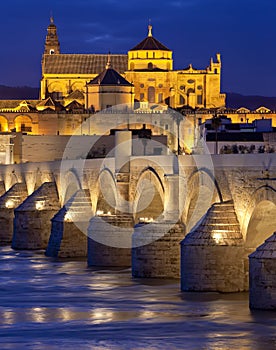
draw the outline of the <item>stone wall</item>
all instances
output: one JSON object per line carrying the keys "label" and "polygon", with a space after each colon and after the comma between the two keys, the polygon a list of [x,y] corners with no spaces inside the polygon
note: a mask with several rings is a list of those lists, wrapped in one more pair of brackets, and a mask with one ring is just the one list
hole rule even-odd
{"label": "stone wall", "polygon": [[166,222],[155,222],[147,224],[138,224],[135,226],[132,241],[133,246],[132,251],[132,273],[133,277],[140,277],[144,278],[148,277],[161,278],[180,278],[180,243],[184,236],[185,232],[183,225]]}
{"label": "stone wall", "polygon": [[133,218],[129,215],[106,215],[102,216],[96,216],[91,219],[88,231],[88,266],[106,266],[127,267],[131,266],[131,238],[133,231]]}
{"label": "stone wall", "polygon": [[43,184],[35,191],[20,205],[15,210],[14,225],[12,247],[15,249],[45,249],[47,246],[51,230],[51,219],[56,213],[60,207],[56,184],[53,182],[49,182]]}

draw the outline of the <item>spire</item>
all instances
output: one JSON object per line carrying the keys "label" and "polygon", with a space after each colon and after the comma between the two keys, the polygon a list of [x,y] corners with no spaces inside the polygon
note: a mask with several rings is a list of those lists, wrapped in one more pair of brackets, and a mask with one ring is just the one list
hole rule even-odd
{"label": "spire", "polygon": [[109,50],[107,64],[106,65],[106,69],[110,69],[111,67],[111,55]]}
{"label": "spire", "polygon": [[53,24],[54,24],[54,19],[52,13],[51,14],[50,19],[50,23]]}
{"label": "spire", "polygon": [[[152,25],[149,23],[149,25],[148,25],[148,30],[150,31],[148,32],[148,36],[152,36]],[[150,22],[150,21],[149,21]]]}

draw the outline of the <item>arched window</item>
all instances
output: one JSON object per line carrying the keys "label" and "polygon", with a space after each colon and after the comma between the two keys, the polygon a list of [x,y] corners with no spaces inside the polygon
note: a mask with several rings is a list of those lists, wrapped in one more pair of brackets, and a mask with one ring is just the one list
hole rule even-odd
{"label": "arched window", "polygon": [[148,69],[151,70],[153,69],[153,65],[150,61],[148,64]]}
{"label": "arched window", "polygon": [[179,104],[181,105],[185,105],[185,100],[183,96],[181,95],[179,95]]}
{"label": "arched window", "polygon": [[148,89],[148,102],[151,103],[155,103],[155,88],[152,86],[151,85]]}
{"label": "arched window", "polygon": [[187,93],[188,95],[195,92],[194,89],[190,88],[187,90]]}
{"label": "arched window", "polygon": [[16,129],[17,132],[32,132],[32,120],[30,117],[23,115],[19,116],[17,116],[14,121],[14,125]]}

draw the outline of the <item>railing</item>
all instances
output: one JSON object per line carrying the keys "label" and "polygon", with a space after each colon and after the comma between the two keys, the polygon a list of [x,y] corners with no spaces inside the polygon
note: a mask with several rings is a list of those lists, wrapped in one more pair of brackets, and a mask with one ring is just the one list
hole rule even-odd
{"label": "railing", "polygon": [[22,126],[20,131],[23,132],[32,132],[32,127],[24,126],[25,127]]}

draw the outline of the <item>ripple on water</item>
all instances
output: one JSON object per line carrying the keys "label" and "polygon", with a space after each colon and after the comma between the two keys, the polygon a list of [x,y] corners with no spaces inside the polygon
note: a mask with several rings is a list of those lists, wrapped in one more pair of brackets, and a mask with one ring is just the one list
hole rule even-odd
{"label": "ripple on water", "polygon": [[276,312],[249,312],[247,293],[222,294],[216,293],[182,293],[179,289],[179,281],[151,279],[131,279],[131,269],[99,269],[87,268],[85,260],[70,261],[45,258],[43,252],[14,251],[6,247],[0,247],[0,349],[67,349],[170,349],[208,349],[213,350],[236,349],[275,349]]}

